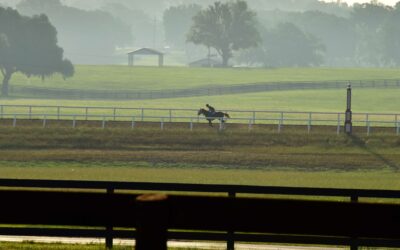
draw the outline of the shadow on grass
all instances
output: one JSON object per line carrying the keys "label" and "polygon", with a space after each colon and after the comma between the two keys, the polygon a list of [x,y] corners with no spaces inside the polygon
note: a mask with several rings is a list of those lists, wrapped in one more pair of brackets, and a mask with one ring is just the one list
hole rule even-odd
{"label": "shadow on grass", "polygon": [[376,158],[381,161],[387,166],[388,166],[392,169],[397,171],[400,170],[400,168],[397,164],[386,158],[381,154],[378,153],[366,145],[365,141],[363,140],[359,137],[353,134],[354,135],[348,135],[348,136],[351,140],[353,144],[354,145],[359,147]]}

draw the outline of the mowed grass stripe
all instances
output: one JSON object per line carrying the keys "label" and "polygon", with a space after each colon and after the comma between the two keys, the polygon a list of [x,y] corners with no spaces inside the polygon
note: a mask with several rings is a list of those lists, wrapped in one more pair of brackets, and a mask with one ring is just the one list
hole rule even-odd
{"label": "mowed grass stripe", "polygon": [[179,67],[138,67],[94,65],[75,65],[76,72],[74,77],[66,80],[59,76],[55,75],[43,81],[39,78],[31,78],[29,79],[21,74],[15,74],[12,79],[12,84],[41,87],[54,88],[77,89],[118,90],[146,90],[179,89],[195,88],[212,86],[264,82],[278,82],[287,81],[291,82],[306,81],[316,81],[357,80],[392,79],[400,79],[400,70],[393,68],[388,69],[368,68],[280,68],[276,69],[236,68],[201,68]]}
{"label": "mowed grass stripe", "polygon": [[[262,110],[279,111],[324,112],[344,112],[346,108],[346,90],[302,90],[298,91],[266,92],[259,93],[218,96],[210,96],[183,98],[163,99],[148,100],[114,101],[78,100],[24,99],[14,98],[1,100],[1,104],[8,105],[18,105],[67,106],[61,109],[62,114],[71,114],[83,115],[87,113],[84,107],[151,108],[158,108],[171,109],[188,108],[196,110],[202,107],[204,108],[206,103],[212,104],[219,110],[239,110],[258,111]],[[400,97],[400,89],[353,89],[352,104],[352,112],[387,113],[395,113],[400,115]],[[88,115],[104,115],[113,116],[113,109],[90,109]],[[33,114],[57,114],[57,108],[34,108],[32,110]],[[3,107],[3,113],[28,113],[30,108],[15,108]],[[197,117],[197,111],[173,111],[172,116],[192,116]],[[141,116],[141,110],[131,111],[118,110],[116,115]],[[163,111],[146,111],[145,116],[169,116],[169,110]],[[233,118],[244,117],[252,117],[252,112],[242,113],[229,113]],[[259,113],[257,117],[262,118],[277,118],[277,114],[263,114]],[[70,106],[80,106],[84,108],[79,109],[67,108]],[[306,114],[303,118],[308,118]],[[373,115],[369,119],[374,119]],[[360,119],[355,116],[354,119]]]}

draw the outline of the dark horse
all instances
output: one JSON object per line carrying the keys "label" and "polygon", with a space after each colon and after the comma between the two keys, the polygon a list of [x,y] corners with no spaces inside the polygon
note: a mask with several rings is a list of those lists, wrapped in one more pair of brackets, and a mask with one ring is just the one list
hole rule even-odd
{"label": "dark horse", "polygon": [[209,111],[206,110],[202,108],[198,111],[198,115],[202,115],[201,114],[205,116],[209,123],[209,126],[213,127],[212,122],[215,119],[219,119],[222,123],[226,122],[224,120],[224,117],[230,118],[230,117],[227,113],[219,112],[214,112],[213,114]]}

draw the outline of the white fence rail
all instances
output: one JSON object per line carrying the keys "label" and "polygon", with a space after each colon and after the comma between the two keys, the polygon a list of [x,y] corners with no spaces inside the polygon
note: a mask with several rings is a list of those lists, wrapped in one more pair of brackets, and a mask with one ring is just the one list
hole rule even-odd
{"label": "white fence rail", "polygon": [[[198,110],[190,109],[140,108],[108,107],[70,106],[49,106],[27,105],[0,105],[0,119],[13,119],[13,126],[17,126],[17,120],[24,119],[39,119],[43,121],[43,127],[46,127],[49,120],[72,120],[72,127],[76,127],[76,121],[101,121],[101,127],[105,128],[108,121],[130,121],[133,129],[135,126],[136,122],[160,122],[160,128],[164,130],[164,124],[170,122],[177,122],[188,123],[191,130],[193,129],[195,123],[206,122],[205,117],[196,115]],[[225,118],[229,123],[244,124],[248,125],[248,130],[252,129],[255,124],[276,125],[279,133],[284,125],[302,125],[307,127],[308,133],[314,125],[326,125],[335,126],[338,134],[344,122],[344,112],[305,112],[283,111],[273,111],[225,110],[222,111],[230,114],[231,118]],[[367,134],[371,134],[371,127],[392,127],[397,134],[399,134],[400,119],[400,114],[376,113],[353,113],[353,125],[365,127]],[[224,129],[221,122],[220,129]]]}

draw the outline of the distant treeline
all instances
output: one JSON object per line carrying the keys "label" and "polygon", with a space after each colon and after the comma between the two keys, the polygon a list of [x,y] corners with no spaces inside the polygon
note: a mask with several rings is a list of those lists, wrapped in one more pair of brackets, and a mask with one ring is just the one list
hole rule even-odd
{"label": "distant treeline", "polygon": [[[274,67],[307,66],[399,66],[400,60],[400,3],[393,7],[383,5],[376,2],[351,6],[341,2],[327,3],[316,0],[247,0],[249,8],[257,14],[258,27],[262,40],[258,47],[235,53],[233,60],[234,64]],[[151,47],[169,52],[173,50],[185,51],[187,62],[207,56],[207,49],[187,42],[187,35],[193,22],[192,18],[200,11],[216,1],[210,0],[199,1],[193,0],[180,1],[176,0],[121,0],[117,1],[109,0],[84,1],[62,0],[20,0],[15,6],[21,14],[30,15],[45,13],[57,30],[59,43],[65,51],[65,55],[75,63],[95,64],[104,63],[123,63],[126,55],[122,52],[120,57],[116,56],[116,48],[128,48]],[[3,5],[11,1],[2,0]],[[211,55],[216,54],[211,50]]]}

